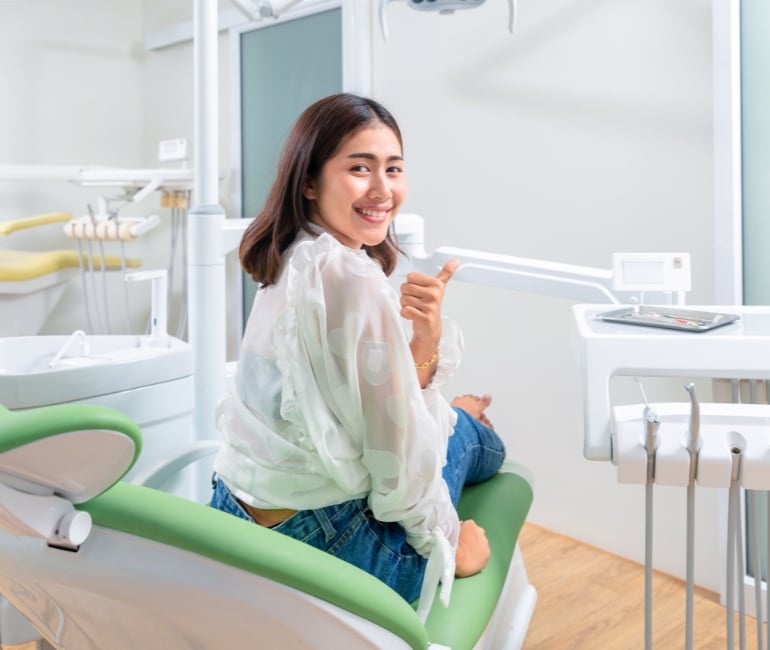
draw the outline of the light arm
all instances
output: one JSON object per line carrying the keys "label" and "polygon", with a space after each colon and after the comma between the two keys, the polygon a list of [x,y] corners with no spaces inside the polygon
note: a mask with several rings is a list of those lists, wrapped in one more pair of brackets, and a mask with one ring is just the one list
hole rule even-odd
{"label": "light arm", "polygon": [[408,256],[411,269],[434,274],[451,258],[457,258],[462,262],[453,279],[483,285],[576,300],[582,302],[619,303],[610,289],[612,285],[612,271],[593,268],[450,247],[441,247],[429,255],[424,248],[423,218],[413,214],[402,214],[396,219],[395,232],[399,246]]}
{"label": "light arm", "polygon": [[604,269],[449,247],[441,247],[430,253],[424,249],[423,218],[414,214],[402,214],[395,220],[395,234],[400,248],[409,258],[409,269],[434,274],[451,258],[457,258],[462,262],[453,277],[457,280],[487,286],[568,299],[583,303],[612,303],[629,302],[630,296],[640,296],[636,302],[641,302],[646,291],[655,304],[684,303],[684,295],[691,287],[689,255],[684,253],[615,253],[612,268]]}

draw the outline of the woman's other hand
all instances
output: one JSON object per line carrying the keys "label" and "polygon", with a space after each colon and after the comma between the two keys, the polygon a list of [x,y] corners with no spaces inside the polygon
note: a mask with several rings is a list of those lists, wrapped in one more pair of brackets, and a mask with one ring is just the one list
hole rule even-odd
{"label": "woman's other hand", "polygon": [[466,394],[455,398],[451,401],[451,405],[462,409],[490,429],[494,429],[494,427],[486,415],[485,411],[491,403],[492,399],[490,395],[474,396],[476,395]]}
{"label": "woman's other hand", "polygon": [[473,575],[481,571],[486,565],[491,553],[484,529],[479,526],[472,520],[460,521],[460,531],[456,555],[456,564],[455,575],[460,578]]}

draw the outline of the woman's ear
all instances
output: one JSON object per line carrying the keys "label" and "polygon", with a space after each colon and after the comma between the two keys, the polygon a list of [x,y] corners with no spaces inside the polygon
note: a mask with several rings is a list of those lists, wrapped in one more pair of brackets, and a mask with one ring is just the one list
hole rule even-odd
{"label": "woman's ear", "polygon": [[308,178],[305,183],[303,190],[303,195],[306,199],[311,200],[315,200],[317,197],[314,179]]}

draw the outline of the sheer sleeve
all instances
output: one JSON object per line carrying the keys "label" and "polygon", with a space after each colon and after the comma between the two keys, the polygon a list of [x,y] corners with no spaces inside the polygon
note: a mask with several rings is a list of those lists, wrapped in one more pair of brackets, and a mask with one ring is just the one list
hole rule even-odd
{"label": "sheer sleeve", "polygon": [[[326,404],[342,429],[352,435],[371,480],[369,504],[377,520],[399,522],[406,530],[408,542],[429,561],[423,591],[428,591],[442,580],[442,599],[447,601],[454,574],[454,554],[459,533],[459,521],[442,476],[452,411],[437,390],[459,360],[460,342],[455,328],[447,327],[446,359],[438,370],[431,386],[420,389],[396,293],[377,266],[361,252],[330,244],[322,256],[316,251],[298,249],[292,261],[296,277],[290,279],[290,292],[306,294],[290,300],[296,307],[296,325]],[[323,236],[310,245],[323,246]]]}
{"label": "sheer sleeve", "polygon": [[[462,332],[450,318],[442,317],[442,334],[439,346],[440,352],[438,363],[435,373],[426,387],[421,390],[427,408],[436,421],[439,430],[452,433],[458,416],[443,396],[441,389],[453,375],[461,360],[463,349]],[[404,321],[407,340],[411,339],[412,330],[410,321]],[[446,447],[442,452],[442,456],[446,458]]]}

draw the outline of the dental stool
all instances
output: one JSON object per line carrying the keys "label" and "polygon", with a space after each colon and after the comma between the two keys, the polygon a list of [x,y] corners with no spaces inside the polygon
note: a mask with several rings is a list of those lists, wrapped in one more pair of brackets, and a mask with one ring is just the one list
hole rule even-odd
{"label": "dental stool", "polygon": [[[0,407],[0,591],[55,648],[75,650],[221,650],[247,647],[264,648],[425,649],[520,648],[536,601],[515,542],[533,499],[529,481],[515,468],[464,491],[459,508],[461,518],[473,518],[486,529],[493,556],[479,575],[455,581],[449,609],[435,602],[425,625],[407,602],[374,577],[330,555],[281,534],[202,505],[157,490],[120,481],[142,450],[139,428],[126,416],[105,407],[66,404],[12,412]],[[0,644],[6,650],[32,646]]]}

